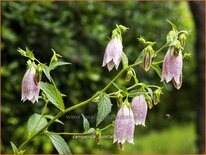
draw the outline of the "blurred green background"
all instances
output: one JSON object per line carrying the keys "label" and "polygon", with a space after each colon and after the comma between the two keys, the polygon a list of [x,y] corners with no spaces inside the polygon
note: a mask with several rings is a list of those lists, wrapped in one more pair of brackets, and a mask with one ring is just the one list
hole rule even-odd
{"label": "blurred green background", "polygon": [[[35,112],[40,113],[43,107],[43,102],[32,104],[29,102],[21,103],[21,81],[26,69],[26,59],[17,53],[17,48],[20,47],[24,49],[27,47],[34,52],[37,58],[44,63],[49,62],[52,55],[51,47],[58,53],[62,55],[64,60],[72,63],[72,65],[58,68],[52,74],[61,92],[68,96],[64,99],[67,107],[71,106],[90,97],[97,91],[103,88],[108,81],[118,72],[116,71],[108,72],[107,68],[101,68],[104,51],[111,35],[111,31],[115,28],[115,24],[121,24],[130,28],[127,32],[123,34],[123,40],[124,50],[129,58],[130,63],[134,61],[144,46],[139,43],[137,39],[141,34],[148,40],[157,42],[154,48],[157,49],[165,43],[166,34],[170,31],[171,27],[166,21],[167,19],[175,23],[179,30],[183,29],[191,31],[187,41],[186,50],[192,52],[192,58],[184,62],[183,79],[183,84],[181,90],[175,90],[171,84],[168,84],[168,90],[164,92],[159,105],[149,111],[146,123],[146,127],[137,126],[135,132],[135,145],[126,144],[125,151],[119,151],[117,145],[112,143],[112,139],[102,139],[101,145],[97,146],[94,139],[75,139],[70,136],[63,136],[68,143],[73,153],[166,153],[197,153],[196,141],[197,137],[195,129],[195,110],[194,105],[198,100],[196,96],[197,84],[197,76],[195,72],[196,67],[194,45],[196,31],[195,30],[193,18],[189,6],[187,2],[94,2],[2,2],[2,43],[1,47],[2,65],[1,70],[2,86],[1,90],[2,100],[1,110],[2,114],[2,142],[1,140],[2,153],[12,153],[10,145],[10,141],[14,142],[18,147],[26,138],[26,123],[30,115]],[[26,153],[57,153],[49,140],[46,136],[40,135],[34,139],[27,149]],[[54,131],[83,132],[82,119],[69,119],[66,115],[60,119],[65,122],[65,126],[56,123],[49,128]],[[140,80],[144,82],[154,84],[160,81],[154,71],[145,72],[140,66],[137,70],[137,75]],[[72,112],[67,115],[74,116],[79,116],[82,112],[87,116],[97,114],[97,105],[92,103]],[[54,106],[48,105],[47,113],[54,114],[58,111]],[[105,120],[100,125],[101,128],[109,124],[111,120]],[[113,134],[113,128],[105,131],[104,135]],[[95,119],[89,119],[92,127],[95,127]],[[112,114],[116,114],[117,110],[114,105]],[[162,57],[166,53],[166,49],[162,53]],[[47,80],[44,76],[42,80]]]}

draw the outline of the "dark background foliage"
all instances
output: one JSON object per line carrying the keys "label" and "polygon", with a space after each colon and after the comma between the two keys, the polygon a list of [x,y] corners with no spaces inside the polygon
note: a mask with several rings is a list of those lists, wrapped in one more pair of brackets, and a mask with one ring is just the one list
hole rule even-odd
{"label": "dark background foliage", "polygon": [[[26,59],[20,56],[17,52],[18,46],[24,49],[27,47],[34,52],[37,58],[46,63],[50,61],[52,54],[51,48],[63,56],[64,61],[72,62],[72,65],[59,68],[52,73],[55,80],[62,93],[68,95],[64,100],[67,107],[71,106],[90,97],[97,91],[104,87],[107,82],[118,72],[116,71],[108,72],[107,68],[101,68],[104,51],[111,35],[111,31],[115,28],[115,24],[121,24],[130,28],[123,36],[124,51],[129,58],[130,63],[134,61],[144,46],[139,43],[137,39],[140,35],[144,36],[147,40],[156,41],[155,49],[157,49],[165,43],[166,34],[170,31],[171,27],[165,20],[168,19],[177,25],[179,30],[184,29],[191,31],[187,41],[186,49],[192,53],[192,58],[184,61],[183,80],[183,84],[181,90],[175,90],[171,84],[168,84],[168,90],[164,92],[159,105],[149,111],[147,119],[147,128],[138,127],[136,132],[137,144],[128,147],[127,153],[160,153],[195,153],[196,149],[195,142],[196,136],[194,128],[195,120],[195,105],[198,101],[197,94],[197,81],[195,56],[196,52],[194,49],[195,32],[194,22],[187,2],[2,2],[2,40],[1,49],[2,65],[1,69],[2,83],[2,153],[11,153],[10,141],[14,142],[18,147],[26,136],[25,132],[26,122],[31,114],[35,113],[40,113],[43,106],[42,102],[32,104],[29,102],[21,103],[21,81],[26,69]],[[74,153],[120,153],[115,145],[113,147],[111,139],[103,140],[102,145],[97,147],[93,139],[88,141],[81,139],[74,140],[72,137],[64,137]],[[43,136],[38,136],[32,143],[27,151],[30,153],[56,153],[48,139]],[[55,131],[82,132],[82,119],[70,119],[66,116],[60,119],[65,122],[65,127],[57,124],[51,126],[50,129]],[[179,145],[178,140],[169,143],[171,136],[179,131],[183,132],[188,129],[192,131],[187,135],[188,145],[182,150],[176,150],[171,146]],[[154,137],[143,140],[144,136],[150,134],[163,132],[168,130],[168,143],[165,149],[147,149],[151,142],[155,146],[163,145],[165,141],[161,138],[157,142]],[[137,69],[137,75],[140,80],[152,84],[159,83],[160,79],[153,71],[149,71],[147,75],[141,67]],[[79,116],[82,112],[87,116],[95,116],[97,112],[97,107],[95,102],[67,114],[70,116]],[[52,114],[57,113],[57,109],[50,104],[46,112]],[[135,145],[141,145],[139,140],[140,136],[145,146],[138,147],[137,151]],[[110,120],[106,119],[99,127],[103,127],[107,125]],[[89,118],[91,125],[95,127],[95,119]],[[114,105],[112,114],[115,114],[117,110]],[[162,53],[162,58],[166,52],[166,49]],[[109,130],[107,134],[112,134],[112,130]],[[42,80],[47,80],[44,76]]]}

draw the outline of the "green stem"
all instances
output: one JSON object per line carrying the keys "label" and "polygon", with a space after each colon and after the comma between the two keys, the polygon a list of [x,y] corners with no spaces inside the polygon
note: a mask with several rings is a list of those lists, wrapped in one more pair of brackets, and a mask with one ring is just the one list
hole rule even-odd
{"label": "green stem", "polygon": [[162,50],[169,45],[169,42],[166,42],[160,49],[155,52],[156,55]]}
{"label": "green stem", "polygon": [[[68,108],[63,111],[61,111],[52,119],[40,130],[36,133],[30,137],[20,145],[18,149],[19,151],[25,147],[31,140],[41,133],[51,125],[55,120],[59,118],[63,115],[73,110],[89,103],[99,95],[98,91],[96,94],[95,94],[90,98],[82,102],[80,102],[80,103]],[[105,92],[112,84],[116,79],[122,75],[126,70],[135,66],[137,66],[143,62],[139,62],[134,64],[133,64],[121,70],[113,79],[114,80],[112,80],[99,92]],[[52,79],[52,83],[54,82]]]}
{"label": "green stem", "polygon": [[114,125],[114,122],[112,122],[112,123],[105,127],[99,130],[103,131]]}
{"label": "green stem", "polygon": [[[59,132],[54,134],[65,135],[74,135],[72,136],[79,135],[87,135],[96,134],[94,133],[69,133],[63,132]],[[49,133],[50,133],[50,132],[49,131]],[[52,132],[51,131],[51,133],[52,133]]]}
{"label": "green stem", "polygon": [[47,105],[49,101],[46,101],[45,105],[42,111],[42,114],[41,115],[43,116],[46,110]]}

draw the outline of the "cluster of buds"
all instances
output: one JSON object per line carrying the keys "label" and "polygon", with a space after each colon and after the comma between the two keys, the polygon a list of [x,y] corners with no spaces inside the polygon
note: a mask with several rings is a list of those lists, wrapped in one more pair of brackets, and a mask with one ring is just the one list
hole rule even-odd
{"label": "cluster of buds", "polygon": [[131,105],[126,101],[127,102],[123,102],[123,103],[117,114],[117,116],[115,120],[114,133],[114,143],[117,142],[121,150],[124,150],[124,144],[126,141],[133,144],[134,142],[133,138],[134,136],[135,125],[141,125],[145,126],[145,121],[147,113],[147,103],[145,99],[144,95],[140,95],[133,98]]}

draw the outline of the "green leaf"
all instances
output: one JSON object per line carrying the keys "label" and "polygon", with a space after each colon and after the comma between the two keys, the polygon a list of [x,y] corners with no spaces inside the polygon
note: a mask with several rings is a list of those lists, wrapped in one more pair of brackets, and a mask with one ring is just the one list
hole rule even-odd
{"label": "green leaf", "polygon": [[26,51],[22,50],[24,49],[18,48],[17,50],[22,56],[27,57],[32,60],[36,59],[35,58],[33,52],[31,51],[26,47]]}
{"label": "green leaf", "polygon": [[26,57],[26,51],[25,51],[20,48],[17,49],[17,50],[20,54],[21,55]]}
{"label": "green leaf", "polygon": [[29,118],[27,126],[28,132],[28,137],[30,137],[34,134],[41,130],[47,123],[47,120],[43,117],[41,117],[41,115],[34,113],[36,114],[34,114]]}
{"label": "green leaf", "polygon": [[122,58],[123,68],[124,68],[128,67],[128,59],[125,53],[123,51],[122,53]]}
{"label": "green leaf", "polygon": [[[51,115],[44,115],[45,118],[49,119],[53,119],[55,117]],[[54,121],[61,124],[64,125],[64,123],[58,119],[57,119]]]}
{"label": "green leaf", "polygon": [[126,92],[128,92],[126,87],[124,86],[113,82],[112,84],[119,90],[120,90],[126,94],[128,93]]}
{"label": "green leaf", "polygon": [[42,67],[42,69],[44,73],[50,82],[51,82],[51,77],[49,67],[47,65],[43,64]]}
{"label": "green leaf", "polygon": [[143,62],[144,57],[145,55],[145,51],[143,49],[142,51],[139,55],[135,62],[135,63],[139,63]]}
{"label": "green leaf", "polygon": [[82,114],[83,120],[83,124],[84,132],[88,131],[90,129],[90,125],[89,122],[86,117]]}
{"label": "green leaf", "polygon": [[102,93],[101,95],[100,93],[99,102],[97,103],[98,107],[98,110],[96,122],[96,126],[98,126],[105,118],[111,111],[112,105],[109,97]]}
{"label": "green leaf", "polygon": [[152,64],[152,67],[156,73],[157,73],[160,78],[161,78],[161,67],[160,69],[159,65],[156,65]]}
{"label": "green leaf", "polygon": [[61,110],[64,110],[65,109],[63,99],[61,94],[58,89],[51,84],[45,82],[41,82],[40,85],[41,90],[45,93],[49,101],[53,104],[58,108]]}
{"label": "green leaf", "polygon": [[12,147],[13,152],[14,154],[18,154],[18,150],[15,144],[10,141],[10,143]]}
{"label": "green leaf", "polygon": [[71,151],[69,147],[65,141],[60,135],[56,134],[47,133],[47,135],[50,139],[54,146],[60,155],[61,154],[71,154]]}
{"label": "green leaf", "polygon": [[94,128],[90,128],[89,130],[84,133],[90,133],[88,134],[92,133],[95,133],[95,129]]}
{"label": "green leaf", "polygon": [[56,67],[66,65],[71,64],[71,63],[59,61],[54,61],[56,62],[52,62],[49,66],[49,69],[50,71],[55,69]]}
{"label": "green leaf", "polygon": [[35,58],[33,52],[31,51],[26,47],[26,53],[27,57],[31,59],[32,60],[36,59]]}

